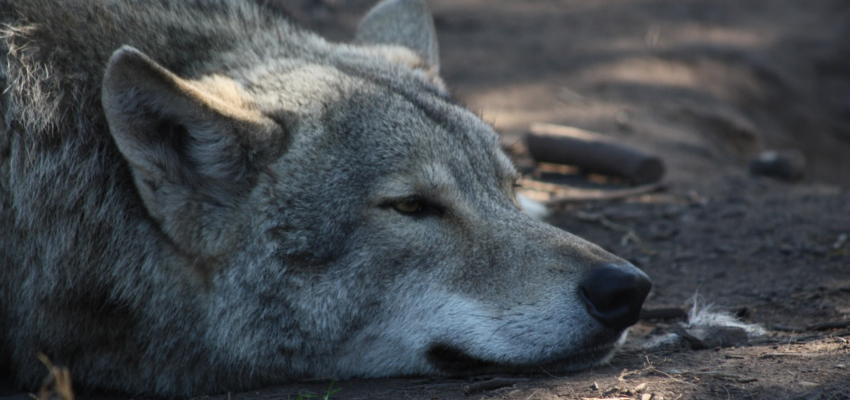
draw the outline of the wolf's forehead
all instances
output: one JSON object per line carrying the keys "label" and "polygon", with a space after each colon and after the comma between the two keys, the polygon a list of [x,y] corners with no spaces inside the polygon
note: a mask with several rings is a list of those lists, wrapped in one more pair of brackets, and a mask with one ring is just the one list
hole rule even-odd
{"label": "wolf's forehead", "polygon": [[[349,71],[344,72],[332,65],[308,64],[282,65],[270,70],[256,70],[252,82],[257,89],[255,93],[258,104],[269,112],[279,109],[285,109],[306,117],[318,118],[326,131],[319,136],[336,136],[331,142],[346,146],[360,162],[393,160],[394,165],[420,168],[439,159],[446,173],[456,174],[457,167],[475,171],[479,180],[495,173],[497,182],[512,178],[516,172],[511,162],[500,149],[498,137],[491,127],[468,110],[454,103],[437,91],[427,90],[419,79],[396,76],[392,79],[365,73],[355,75]],[[436,170],[429,174],[437,178]]]}
{"label": "wolf's forehead", "polygon": [[[411,161],[411,167],[419,170],[418,174],[424,179],[434,181],[449,181],[447,175],[473,177],[480,181],[501,181],[512,178],[516,172],[509,158],[502,152],[497,135],[490,126],[469,111],[441,97],[425,93],[401,94],[386,90],[352,100],[360,105],[367,104],[368,111],[355,113],[355,116],[373,116],[364,120],[363,139],[373,148],[383,148],[402,162],[406,159]],[[381,146],[380,141],[390,142],[392,146]]]}

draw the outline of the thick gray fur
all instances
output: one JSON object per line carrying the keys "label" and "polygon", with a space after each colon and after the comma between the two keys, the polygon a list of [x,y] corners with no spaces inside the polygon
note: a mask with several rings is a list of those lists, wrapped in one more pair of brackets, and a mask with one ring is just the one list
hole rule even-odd
{"label": "thick gray fur", "polygon": [[[233,391],[309,377],[345,378],[457,372],[444,362],[455,352],[497,369],[549,364],[575,370],[606,360],[624,336],[591,319],[578,297],[578,284],[592,267],[622,261],[586,241],[528,217],[518,208],[512,188],[516,174],[490,126],[451,100],[436,75],[436,42],[429,16],[417,1],[389,1],[356,44],[331,44],[249,1],[1,0],[0,77],[2,84],[0,138],[0,363],[23,388],[35,389],[47,372],[36,358],[37,351],[70,368],[76,388],[126,392],[138,395],[192,396]],[[373,43],[369,38],[382,38],[381,25],[403,35],[399,41]],[[397,20],[416,21],[429,32],[396,31]],[[407,214],[415,199],[423,208]]]}

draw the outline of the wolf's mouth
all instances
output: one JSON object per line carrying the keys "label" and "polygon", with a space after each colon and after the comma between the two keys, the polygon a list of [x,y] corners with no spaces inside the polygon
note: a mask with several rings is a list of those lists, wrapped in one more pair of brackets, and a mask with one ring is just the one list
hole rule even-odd
{"label": "wolf's mouth", "polygon": [[429,349],[426,356],[429,362],[433,365],[440,371],[447,374],[454,375],[477,374],[489,372],[498,368],[499,364],[490,361],[486,361],[476,357],[471,356],[459,348],[450,345],[442,344],[435,344]]}
{"label": "wolf's mouth", "polygon": [[429,362],[441,372],[450,375],[471,375],[500,372],[517,373],[538,372],[542,369],[549,372],[568,372],[580,370],[602,363],[609,359],[618,346],[620,334],[613,336],[597,337],[585,346],[574,352],[555,354],[539,362],[526,364],[502,363],[486,360],[470,355],[463,350],[455,346],[444,344],[436,344],[431,346],[426,355]]}

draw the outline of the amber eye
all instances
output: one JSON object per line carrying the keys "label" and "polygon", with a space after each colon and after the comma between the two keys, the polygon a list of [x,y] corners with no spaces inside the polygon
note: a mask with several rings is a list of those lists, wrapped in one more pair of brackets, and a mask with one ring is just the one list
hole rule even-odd
{"label": "amber eye", "polygon": [[397,211],[404,213],[416,213],[422,211],[422,205],[420,200],[413,198],[415,199],[407,199],[391,204]]}

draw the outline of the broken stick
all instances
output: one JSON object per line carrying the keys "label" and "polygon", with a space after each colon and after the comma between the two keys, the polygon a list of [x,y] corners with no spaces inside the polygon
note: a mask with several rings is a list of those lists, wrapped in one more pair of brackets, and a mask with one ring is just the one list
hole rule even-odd
{"label": "broken stick", "polygon": [[[578,203],[592,201],[608,201],[621,199],[650,193],[665,189],[667,185],[661,181],[656,183],[621,189],[613,189],[607,190],[593,189],[568,191],[567,193],[555,195],[543,204],[549,206],[572,203]],[[533,188],[532,184],[527,184],[528,180],[521,181],[523,186],[529,186]]]}
{"label": "broken stick", "polygon": [[531,155],[536,161],[541,162],[574,165],[586,172],[612,175],[625,178],[636,184],[644,184],[660,181],[664,174],[664,164],[659,158],[616,142],[603,135],[573,127],[540,123],[535,123],[530,127],[530,131],[526,138],[526,144]]}
{"label": "broken stick", "polygon": [[471,395],[479,392],[493,390],[514,385],[518,383],[523,383],[529,380],[526,378],[507,378],[498,377],[485,381],[476,382],[464,387],[464,393],[467,395]]}

